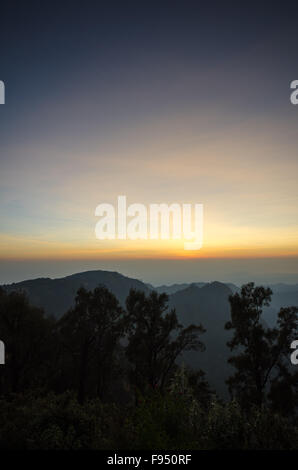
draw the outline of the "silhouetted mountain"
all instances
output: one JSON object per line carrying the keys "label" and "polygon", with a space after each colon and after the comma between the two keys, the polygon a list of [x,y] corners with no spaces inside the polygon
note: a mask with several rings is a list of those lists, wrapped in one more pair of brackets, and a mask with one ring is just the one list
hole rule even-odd
{"label": "silhouetted mountain", "polygon": [[184,356],[185,362],[196,368],[201,368],[205,370],[212,386],[217,389],[221,388],[221,393],[225,389],[224,380],[228,374],[228,367],[226,363],[228,352],[226,345],[228,334],[224,329],[224,325],[229,318],[229,310],[228,297],[233,291],[223,283],[215,282],[209,284],[205,283],[179,284],[155,288],[138,280],[126,277],[116,272],[102,271],[88,271],[57,279],[43,278],[20,282],[4,286],[8,291],[21,290],[26,292],[32,304],[43,308],[46,313],[59,317],[73,305],[77,290],[82,286],[91,290],[100,284],[105,286],[112,291],[123,305],[130,289],[134,288],[148,292],[153,289],[170,294],[174,291],[169,297],[169,306],[176,308],[177,315],[182,324],[186,326],[192,323],[202,323],[207,331],[202,338],[207,347],[206,353],[188,353]]}
{"label": "silhouetted mountain", "polygon": [[286,307],[296,305],[294,306],[298,306],[298,287],[296,291],[292,291],[279,293],[274,293],[272,297],[272,307],[273,307],[279,310],[282,307]]}
{"label": "silhouetted mountain", "polygon": [[298,285],[292,285],[280,284],[276,285],[270,286],[273,292],[270,306],[264,309],[264,318],[267,323],[271,327],[275,325],[280,308],[294,306],[298,306]]}
{"label": "silhouetted mountain", "polygon": [[[225,323],[230,320],[230,308],[228,300],[229,296],[240,289],[232,283],[226,284],[220,282],[165,285],[155,287],[132,278],[127,277],[115,272],[97,270],[79,273],[57,279],[42,278],[20,282],[4,286],[8,291],[21,290],[26,292],[32,304],[43,308],[46,313],[60,318],[74,303],[75,296],[78,289],[83,286],[87,289],[92,290],[99,285],[104,285],[114,294],[123,305],[131,287],[147,293],[153,289],[159,292],[166,292],[169,296],[169,308],[175,308],[179,321],[185,326],[201,323],[206,330],[201,340],[206,344],[206,351],[202,353],[191,352],[184,354],[183,360],[194,368],[201,368],[205,371],[211,386],[222,396],[227,396],[227,389],[225,385],[225,380],[233,370],[227,363],[230,352],[226,344],[229,339],[231,333],[224,329]],[[271,326],[275,323],[278,311],[282,306],[298,305],[298,287],[280,284],[271,287],[274,291],[271,306],[264,311],[264,321]]]}
{"label": "silhouetted mountain", "polygon": [[205,285],[207,283],[201,282],[197,283],[193,283],[191,284],[187,283],[176,284],[168,285],[163,285],[155,287],[149,284],[146,285],[151,289],[156,291],[159,293],[165,293],[169,295],[171,295],[179,291],[181,291],[187,288],[191,285],[193,284],[196,285],[197,287],[201,287]]}
{"label": "silhouetted mountain", "polygon": [[133,288],[149,292],[148,287],[141,281],[127,277],[115,272],[98,270],[79,273],[57,279],[45,278],[24,281],[3,286],[9,291],[22,290],[26,292],[31,303],[36,306],[42,307],[47,314],[59,317],[63,315],[73,304],[77,290],[82,286],[89,290],[92,290],[99,285],[104,285],[114,294],[123,306],[130,289]]}
{"label": "silhouetted mountain", "polygon": [[230,288],[233,294],[237,292],[239,293],[241,291],[240,287],[239,287],[232,283],[224,283],[226,286]]}
{"label": "silhouetted mountain", "polygon": [[298,284],[294,284],[276,283],[278,284],[273,284],[269,285],[273,292],[277,294],[285,293],[298,292]]}
{"label": "silhouetted mountain", "polygon": [[[186,283],[167,285],[163,285],[155,287],[150,284],[146,285],[151,289],[155,290],[159,293],[166,293],[169,295],[171,295],[175,293],[183,290],[186,289],[191,286],[196,286],[200,288],[206,285],[208,283],[204,282],[195,282],[191,283]],[[229,287],[233,293],[240,290],[237,286],[231,283],[222,283]]]}

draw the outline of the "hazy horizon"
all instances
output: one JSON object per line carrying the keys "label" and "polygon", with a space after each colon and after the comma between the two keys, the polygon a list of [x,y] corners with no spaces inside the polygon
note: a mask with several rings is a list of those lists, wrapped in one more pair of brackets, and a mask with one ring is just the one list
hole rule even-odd
{"label": "hazy horizon", "polygon": [[55,260],[21,261],[5,261],[0,263],[0,284],[6,284],[41,277],[59,278],[79,272],[94,270],[116,271],[129,277],[136,278],[153,285],[169,284],[189,282],[210,282],[214,281],[231,282],[239,286],[244,283],[252,281],[257,283],[268,284],[282,283],[293,284],[298,283],[297,259],[267,258],[259,259],[219,259],[171,260],[145,259],[133,260],[93,260],[77,260],[59,261]]}

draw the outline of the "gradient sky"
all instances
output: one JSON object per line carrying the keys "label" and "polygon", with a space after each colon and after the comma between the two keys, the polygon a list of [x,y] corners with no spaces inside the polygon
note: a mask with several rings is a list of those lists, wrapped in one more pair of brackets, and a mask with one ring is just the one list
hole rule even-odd
{"label": "gradient sky", "polygon": [[[271,275],[298,281],[298,187],[297,183],[298,165],[298,107],[290,104],[290,82],[298,78],[298,9],[294,2],[280,2],[239,5],[235,2],[133,2],[50,2],[29,2],[13,2],[1,8],[0,31],[0,78],[6,84],[6,104],[0,107],[0,268],[0,282],[33,276],[32,266],[38,261],[42,267],[35,274],[43,275],[67,272],[70,261],[77,260],[81,270],[98,260],[97,267],[117,267],[131,274],[131,260],[139,260],[139,271],[145,279],[148,260],[157,260],[156,269],[150,270],[150,281],[159,280],[160,266],[164,266],[164,278],[172,276],[170,259],[183,260],[182,280],[197,275],[194,266],[207,266],[207,260],[226,259],[226,272],[236,274],[232,260],[274,259]],[[204,203],[204,247],[198,252],[184,252],[182,242],[103,242],[95,239],[95,207],[102,202],[115,203],[119,194],[127,195],[128,203]],[[248,276],[259,273],[259,265],[249,262]],[[215,268],[206,276],[219,278],[222,273]],[[57,269],[53,271],[51,263],[57,260]],[[25,261],[28,269],[27,275],[22,267]]]}

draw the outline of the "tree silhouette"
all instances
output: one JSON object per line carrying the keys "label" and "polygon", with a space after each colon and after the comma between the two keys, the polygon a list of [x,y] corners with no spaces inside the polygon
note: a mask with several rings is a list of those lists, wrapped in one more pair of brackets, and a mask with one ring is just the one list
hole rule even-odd
{"label": "tree silhouette", "polygon": [[119,339],[123,331],[123,310],[120,306],[115,296],[106,288],[100,286],[93,291],[89,291],[84,288],[79,288],[75,301],[75,306],[64,315],[58,324],[58,330],[65,349],[71,354],[75,370],[77,370],[77,389],[79,402],[83,403],[85,399],[89,372],[93,380],[95,377],[97,391],[100,396],[107,382],[108,375],[111,371],[115,350]]}
{"label": "tree silhouette", "polygon": [[33,386],[45,386],[49,377],[47,366],[51,359],[51,352],[52,334],[54,321],[50,318],[45,318],[43,311],[36,307],[31,306],[25,293],[23,292],[15,292],[7,293],[4,289],[0,289],[0,336],[5,345],[6,361],[5,365],[1,371],[2,375],[1,387],[3,391],[17,393]]}
{"label": "tree silhouette", "polygon": [[254,405],[261,406],[266,402],[268,397],[273,401],[278,387],[281,383],[289,390],[296,383],[289,367],[289,359],[290,343],[297,333],[298,329],[298,307],[292,307],[280,309],[276,328],[269,328],[262,319],[263,308],[269,305],[272,293],[271,289],[260,286],[255,287],[253,282],[242,286],[241,292],[230,296],[229,300],[231,308],[231,320],[224,327],[235,332],[228,345],[232,352],[236,350],[240,353],[231,357],[228,362],[236,368],[236,373],[227,380],[231,394],[236,397],[244,408]]}
{"label": "tree silhouette", "polygon": [[147,297],[143,292],[132,289],[127,297],[126,304],[128,330],[126,354],[133,367],[132,374],[132,380],[135,386],[143,393],[149,386],[153,388],[158,387],[163,390],[170,372],[172,371],[177,357],[184,351],[195,350],[200,351],[204,350],[204,345],[197,337],[205,331],[201,325],[191,325],[184,329],[178,321],[176,314],[174,310],[167,312],[168,308],[168,296],[165,294],[159,294],[153,290]]}

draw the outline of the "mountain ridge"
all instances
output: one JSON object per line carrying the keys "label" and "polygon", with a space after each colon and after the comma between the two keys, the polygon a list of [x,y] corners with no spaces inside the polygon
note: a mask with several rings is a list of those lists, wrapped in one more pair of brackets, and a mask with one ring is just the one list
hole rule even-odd
{"label": "mountain ridge", "polygon": [[[225,329],[226,322],[230,320],[230,313],[229,296],[235,292],[239,292],[240,288],[231,283],[225,283],[218,281],[185,283],[155,287],[140,280],[128,277],[116,271],[90,270],[58,278],[42,277],[9,284],[1,286],[8,291],[21,290],[27,293],[30,303],[44,309],[45,313],[59,318],[73,306],[77,290],[81,287],[92,290],[99,285],[105,285],[117,298],[123,307],[130,288],[141,290],[148,294],[154,289],[161,294],[167,287],[169,299],[169,308],[174,308],[180,323],[185,327],[191,324],[202,324],[206,331],[202,336],[202,340],[206,346],[206,351],[201,353],[191,352],[184,353],[181,360],[191,367],[204,370],[211,386],[223,397],[228,397],[225,379],[233,372],[227,361],[230,354],[227,344],[231,333]],[[278,285],[277,291],[273,296],[271,307],[264,309],[264,319],[271,327],[275,323],[280,306],[285,306],[294,302],[298,305],[298,290],[296,291],[294,286],[287,288],[283,285]]]}

